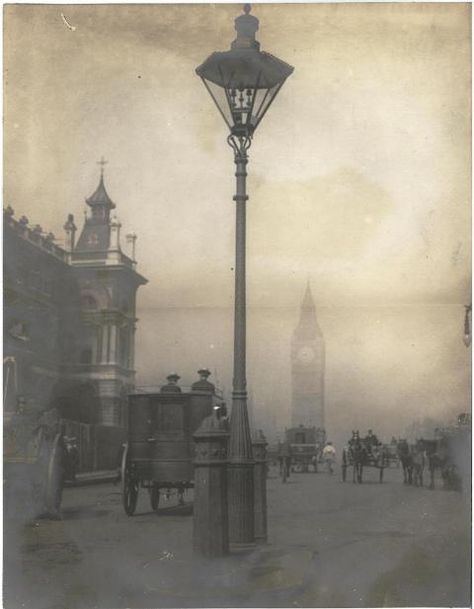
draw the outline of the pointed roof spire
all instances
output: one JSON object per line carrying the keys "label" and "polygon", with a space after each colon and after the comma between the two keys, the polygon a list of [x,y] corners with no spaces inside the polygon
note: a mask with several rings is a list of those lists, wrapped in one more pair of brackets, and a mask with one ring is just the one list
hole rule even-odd
{"label": "pointed roof spire", "polygon": [[319,336],[322,338],[322,333],[317,320],[315,303],[312,295],[310,283],[308,279],[300,310],[299,321],[294,333],[294,340],[312,340]]}
{"label": "pointed roof spire", "polygon": [[315,306],[311,290],[309,279],[308,278],[305,292],[302,303],[301,308],[304,311],[315,311]]}
{"label": "pointed roof spire", "polygon": [[107,162],[103,157],[96,163],[101,166],[101,171],[99,184],[96,190],[90,197],[86,199],[87,204],[91,207],[102,205],[106,206],[110,209],[114,209],[116,207],[110,198],[105,188],[104,181],[104,167]]}
{"label": "pointed roof spire", "polygon": [[109,162],[105,160],[103,156],[102,156],[100,161],[97,162],[97,164],[101,166],[101,177],[103,177],[104,173],[104,166]]}

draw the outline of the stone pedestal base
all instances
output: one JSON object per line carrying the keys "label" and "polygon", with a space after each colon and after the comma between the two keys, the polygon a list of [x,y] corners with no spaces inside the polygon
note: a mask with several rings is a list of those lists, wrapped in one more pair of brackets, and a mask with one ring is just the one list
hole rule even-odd
{"label": "stone pedestal base", "polygon": [[228,434],[221,423],[213,416],[208,416],[193,436],[196,444],[196,454],[194,464],[194,477],[195,481],[193,519],[193,548],[196,555],[212,558],[226,555],[229,549],[228,528],[227,484],[226,459]]}
{"label": "stone pedestal base", "polygon": [[258,542],[265,542],[267,539],[267,497],[266,488],[267,468],[266,451],[267,441],[260,430],[254,438],[252,445],[254,460],[255,458],[254,475],[254,527],[255,540]]}
{"label": "stone pedestal base", "polygon": [[228,494],[229,516],[229,540],[232,548],[238,544],[254,544],[254,474],[253,470],[254,466],[254,461],[234,462],[228,463]]}

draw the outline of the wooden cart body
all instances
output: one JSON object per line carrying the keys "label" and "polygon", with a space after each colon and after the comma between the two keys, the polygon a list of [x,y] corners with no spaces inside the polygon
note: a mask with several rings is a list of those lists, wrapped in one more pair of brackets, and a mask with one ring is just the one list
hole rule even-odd
{"label": "wooden cart body", "polygon": [[322,453],[326,440],[326,433],[324,429],[313,427],[307,427],[301,426],[287,429],[285,433],[286,441],[290,447],[291,457],[291,466],[293,471],[310,472],[309,467],[313,466],[313,471],[318,472],[318,464],[322,462]]}
{"label": "wooden cart body", "polygon": [[125,448],[122,460],[122,476],[124,503],[126,514],[131,515],[135,512],[139,487],[150,490],[152,509],[158,509],[160,489],[176,489],[181,498],[185,489],[193,487],[194,434],[205,417],[211,415],[214,409],[221,406],[222,398],[214,393],[201,391],[182,391],[169,393],[168,392],[138,392],[130,395],[128,405],[128,442]]}

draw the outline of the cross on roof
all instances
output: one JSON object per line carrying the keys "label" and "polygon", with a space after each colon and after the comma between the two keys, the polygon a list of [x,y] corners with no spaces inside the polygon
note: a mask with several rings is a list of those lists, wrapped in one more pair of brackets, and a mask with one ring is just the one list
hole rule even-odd
{"label": "cross on roof", "polygon": [[97,164],[101,166],[101,176],[103,176],[104,170],[104,166],[109,162],[105,160],[103,156],[102,156],[100,161],[97,162]]}

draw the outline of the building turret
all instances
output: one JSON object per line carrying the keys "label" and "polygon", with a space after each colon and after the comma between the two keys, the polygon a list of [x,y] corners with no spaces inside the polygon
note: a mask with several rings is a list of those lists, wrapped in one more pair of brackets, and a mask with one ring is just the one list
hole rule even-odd
{"label": "building turret", "polygon": [[81,295],[82,327],[78,335],[78,351],[81,377],[94,379],[98,386],[100,409],[97,420],[104,425],[125,425],[126,395],[134,385],[134,350],[136,323],[136,293],[139,286],[148,282],[135,269],[136,263],[122,252],[120,241],[120,224],[115,217],[111,217],[111,210],[116,208],[105,188],[103,167],[105,163],[102,159],[99,183],[95,191],[86,201],[91,211],[85,222],[80,236],[70,256],[71,263],[78,279]]}
{"label": "building turret", "polygon": [[95,191],[86,201],[87,205],[91,208],[91,215],[85,219],[85,223],[76,248],[77,251],[103,251],[109,249],[110,243],[111,224],[110,219],[110,211],[116,207],[110,198],[105,188],[103,168],[102,166],[99,184]]}

